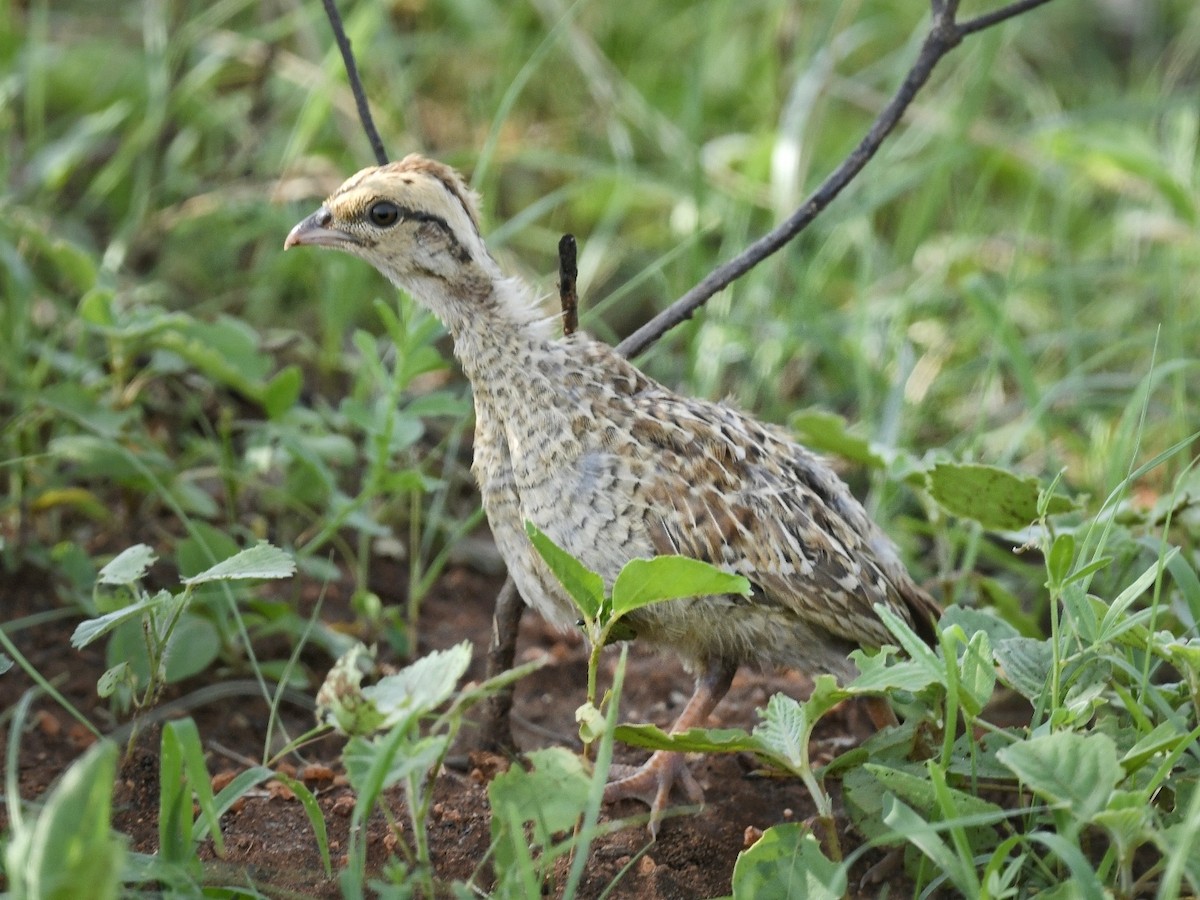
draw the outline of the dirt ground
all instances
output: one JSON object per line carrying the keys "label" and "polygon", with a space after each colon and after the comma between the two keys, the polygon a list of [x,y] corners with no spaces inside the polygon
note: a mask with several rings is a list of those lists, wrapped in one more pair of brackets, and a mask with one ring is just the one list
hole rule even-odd
{"label": "dirt ground", "polygon": [[[707,803],[699,813],[671,817],[663,824],[657,841],[607,895],[618,898],[708,898],[728,895],[735,858],[763,828],[812,816],[812,804],[799,781],[761,777],[750,757],[732,755],[694,758],[691,767],[705,790]],[[299,802],[266,785],[222,818],[227,853],[216,861],[209,845],[202,854],[213,860],[208,875],[215,884],[253,883],[272,896],[338,897],[337,880],[325,878],[313,833]],[[560,634],[531,613],[524,615],[517,651],[518,662],[544,656],[549,664],[518,684],[512,721],[514,736],[521,751],[552,745],[579,747],[573,712],[585,697],[585,648],[577,636]],[[489,843],[488,777],[510,764],[507,758],[472,749],[479,731],[468,730],[437,779],[429,832],[437,874],[444,879],[470,879],[486,889],[488,872],[479,868]],[[268,711],[256,688],[232,675],[215,671],[172,688],[165,702],[197,721],[213,775],[236,772],[261,759]],[[444,648],[467,638],[477,649],[468,679],[481,677],[498,579],[461,568],[448,572],[422,607],[421,651]],[[102,642],[75,652],[68,641],[78,616],[23,629],[13,636],[22,653],[103,731],[119,727],[94,690],[105,665]],[[92,736],[44,696],[37,701],[29,730],[20,738],[19,777],[22,796],[31,799],[43,793],[88,744]],[[623,721],[669,725],[690,695],[691,680],[673,659],[633,649],[621,709]],[[137,757],[122,771],[115,800],[115,825],[138,851],[155,852],[157,837],[157,729],[150,730]],[[343,861],[353,796],[340,776],[340,739],[327,738],[292,760],[320,801],[336,866]],[[809,683],[796,673],[771,676],[742,671],[715,715],[713,725],[753,727],[757,709],[777,690],[803,698]],[[632,826],[596,842],[580,897],[598,897],[649,840],[644,827]],[[57,606],[45,577],[25,571],[0,584],[0,609],[6,622]],[[815,755],[832,755],[871,733],[865,710],[848,705],[827,716],[817,729]],[[374,868],[384,861],[394,840],[381,813],[369,823],[369,858]],[[0,708],[10,711],[32,682],[16,667],[0,679]],[[383,562],[373,572],[374,587],[385,601],[398,602],[397,588],[405,579]],[[284,710],[287,726],[296,734],[312,725],[311,711],[296,705]],[[336,593],[325,601],[323,617],[333,621],[350,619]],[[399,789],[384,797],[395,822],[407,821]],[[840,845],[848,852],[863,841],[841,821]],[[874,886],[862,896],[904,895],[903,884]],[[606,811],[619,818],[645,812],[632,800]],[[646,753],[617,745],[617,762],[641,762]],[[871,851],[852,874],[852,883],[881,856]],[[205,699],[205,687],[220,684],[238,693]],[[5,715],[0,742],[6,741],[11,718]]]}

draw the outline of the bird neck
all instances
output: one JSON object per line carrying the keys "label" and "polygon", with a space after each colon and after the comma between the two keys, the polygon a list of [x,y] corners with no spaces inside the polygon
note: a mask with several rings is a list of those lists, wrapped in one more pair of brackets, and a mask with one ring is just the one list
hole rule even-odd
{"label": "bird neck", "polygon": [[405,285],[414,296],[441,319],[453,337],[455,354],[469,379],[477,387],[500,378],[508,378],[528,367],[532,355],[554,338],[554,318],[546,315],[527,286],[518,279],[505,276],[494,263],[485,266],[473,261],[448,278],[418,275]]}

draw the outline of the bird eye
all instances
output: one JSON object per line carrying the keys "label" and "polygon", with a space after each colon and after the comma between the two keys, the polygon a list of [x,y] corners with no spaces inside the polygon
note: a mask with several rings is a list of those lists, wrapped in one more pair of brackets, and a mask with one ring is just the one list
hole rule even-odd
{"label": "bird eye", "polygon": [[377,201],[368,210],[368,217],[373,224],[380,227],[389,227],[394,225],[400,220],[400,210],[395,204],[389,201]]}

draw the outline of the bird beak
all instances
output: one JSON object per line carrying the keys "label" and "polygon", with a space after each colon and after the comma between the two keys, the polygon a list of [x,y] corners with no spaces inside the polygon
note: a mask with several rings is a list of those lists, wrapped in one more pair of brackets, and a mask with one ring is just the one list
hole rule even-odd
{"label": "bird beak", "polygon": [[344,248],[348,244],[354,244],[358,241],[353,235],[330,226],[333,217],[328,208],[323,205],[312,214],[295,225],[285,239],[284,250],[300,245],[338,247]]}

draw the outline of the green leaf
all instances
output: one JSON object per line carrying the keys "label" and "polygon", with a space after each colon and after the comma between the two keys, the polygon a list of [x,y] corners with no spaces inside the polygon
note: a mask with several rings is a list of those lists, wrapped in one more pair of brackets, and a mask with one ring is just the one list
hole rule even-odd
{"label": "green leaf", "polygon": [[272,377],[262,388],[259,399],[269,419],[278,419],[295,405],[299,398],[303,383],[303,375],[299,366],[289,365]]}
{"label": "green leaf", "polygon": [[14,898],[50,898],[56,900],[84,897],[108,900],[119,896],[124,854],[124,839],[111,830],[112,795],[116,772],[117,748],[111,741],[100,741],[69,767],[56,786],[50,791],[35,821],[24,820],[12,830],[5,853],[8,888]]}
{"label": "green leaf", "polygon": [[357,793],[365,794],[368,780],[377,776],[382,779],[377,789],[386,789],[411,776],[424,777],[443,755],[448,747],[449,736],[442,734],[395,743],[384,737],[369,738],[359,735],[352,737],[347,743],[342,756],[349,782]]}
{"label": "green leaf", "polygon": [[739,854],[733,871],[732,886],[734,900],[838,900],[847,894],[846,864],[831,861],[824,854],[817,839],[806,827],[796,823],[786,823],[771,827],[750,847]]}
{"label": "green leaf", "polygon": [[160,852],[164,859],[177,863],[199,863],[192,846],[192,819],[193,795],[211,835],[216,853],[223,856],[224,846],[211,781],[197,727],[191,718],[164,723],[160,745],[161,770],[160,785],[160,808],[166,815],[160,814]]}
{"label": "green leaf", "polygon": [[591,780],[582,760],[575,754],[563,748],[548,748],[529,753],[527,757],[533,768],[528,771],[517,764],[494,778],[487,789],[492,810],[491,831],[497,876],[496,896],[539,896],[540,879],[534,873],[533,854],[539,850],[543,853],[542,867],[549,867],[547,858],[565,851],[569,844],[554,846],[553,835],[575,827],[587,803]]}
{"label": "green leaf", "polygon": [[941,680],[933,675],[927,665],[913,660],[895,660],[896,648],[886,647],[874,652],[855,650],[849,656],[859,670],[859,675],[845,687],[846,696],[870,695],[895,690],[902,690],[916,693]]}
{"label": "green leaf", "polygon": [[1048,640],[1037,640],[1021,637],[999,640],[995,645],[993,653],[1002,670],[1001,679],[1027,699],[1036,702],[1051,680],[1054,659],[1052,646]]}
{"label": "green leaf", "polygon": [[118,627],[125,621],[140,617],[149,611],[172,601],[174,597],[167,591],[160,591],[152,597],[149,597],[110,613],[96,618],[85,620],[78,625],[72,635],[71,642],[72,646],[79,649]]}
{"label": "green leaf", "polygon": [[146,544],[138,544],[124,550],[101,569],[97,576],[97,583],[111,585],[130,585],[140,580],[157,558],[152,549]]}
{"label": "green leaf", "polygon": [[244,579],[278,579],[291,577],[295,572],[295,561],[289,554],[265,541],[261,541],[255,546],[244,550],[191,577],[180,579],[184,585],[193,585],[216,581],[224,581]]}
{"label": "green leaf", "polygon": [[[952,514],[972,519],[992,530],[1020,530],[1038,519],[1039,482],[1035,477],[1022,477],[999,468],[978,464],[937,463],[929,472],[927,478],[929,492],[937,502]],[[1048,514],[1068,512],[1076,507],[1069,498],[1054,496],[1049,499]]]}
{"label": "green leaf", "polygon": [[1114,742],[1104,733],[1078,734],[1071,731],[1035,737],[997,751],[997,758],[1012,771],[1033,791],[1053,803],[1062,804],[1070,809],[1081,823],[1090,822],[1095,814],[1107,806],[1112,793],[1123,774]]}
{"label": "green leaf", "polygon": [[981,631],[973,635],[959,661],[959,699],[970,716],[978,716],[992,695],[997,677],[990,645],[987,633]]}
{"label": "green leaf", "polygon": [[792,698],[777,693],[770,698],[763,714],[763,721],[753,730],[753,736],[767,751],[785,761],[794,769],[802,768],[806,764],[807,742],[811,733],[812,723],[808,720],[805,707]]}
{"label": "green leaf", "polygon": [[918,848],[940,869],[963,896],[975,898],[983,895],[974,868],[956,854],[941,838],[937,826],[927,821],[911,808],[889,793],[883,799],[883,822],[891,828],[894,835],[901,837]]}
{"label": "green leaf", "polygon": [[362,690],[363,695],[385,717],[378,728],[386,728],[406,717],[424,715],[434,710],[451,696],[470,663],[473,648],[469,641],[464,641],[446,650],[434,651],[417,660],[397,673],[383,678],[377,683]]}
{"label": "green leaf", "polygon": [[732,752],[756,752],[762,749],[761,742],[742,729],[710,729],[694,728],[678,733],[667,733],[657,726],[646,724],[623,724],[615,728],[615,739],[632,746],[655,750],[667,750],[681,752],[725,753]]}
{"label": "green leaf", "polygon": [[661,601],[713,595],[732,594],[749,595],[750,583],[745,577],[725,572],[705,562],[681,556],[668,555],[647,559],[632,559],[620,570],[613,586],[612,599],[614,616],[619,616],[644,606]]}
{"label": "green leaf", "polygon": [[535,548],[552,572],[588,619],[595,619],[604,599],[604,585],[600,576],[586,567],[556,544],[527,520],[525,524],[526,531]]}
{"label": "green leaf", "polygon": [[834,454],[846,460],[876,469],[884,469],[888,463],[867,439],[850,433],[846,418],[829,411],[809,408],[796,413],[789,418],[789,427],[802,438],[805,445],[818,452]]}

